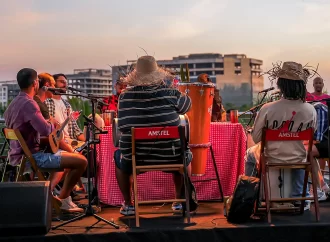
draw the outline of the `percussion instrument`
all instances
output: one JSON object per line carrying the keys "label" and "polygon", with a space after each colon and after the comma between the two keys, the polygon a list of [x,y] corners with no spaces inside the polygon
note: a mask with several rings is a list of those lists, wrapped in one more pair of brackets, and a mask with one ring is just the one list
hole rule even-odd
{"label": "percussion instrument", "polygon": [[[121,135],[121,133],[118,128],[118,118],[114,118],[112,122],[112,138],[114,147],[120,148],[119,147],[119,142]],[[189,119],[187,115],[179,115],[180,121],[180,125],[184,126],[186,127],[185,132],[185,136],[188,143],[189,143],[190,137],[190,124]]]}
{"label": "percussion instrument", "polygon": [[208,149],[211,145],[209,141],[211,119],[215,85],[212,83],[207,83],[207,84],[196,82],[194,83],[186,82],[184,83],[179,83],[178,87],[181,93],[184,93],[190,97],[192,102],[192,107],[187,114],[189,118],[191,131],[190,138],[189,146],[193,154],[193,157],[191,165],[192,171],[192,175],[200,176],[205,174],[206,165],[207,159],[207,153]]}

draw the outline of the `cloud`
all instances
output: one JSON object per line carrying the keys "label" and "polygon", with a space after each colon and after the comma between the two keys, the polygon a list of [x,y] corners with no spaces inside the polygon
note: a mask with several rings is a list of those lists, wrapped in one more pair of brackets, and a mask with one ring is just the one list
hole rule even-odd
{"label": "cloud", "polygon": [[326,32],[330,32],[330,5],[329,1],[317,0],[319,1],[306,1],[298,4],[298,9],[301,9],[301,15],[300,13],[294,23],[288,25],[288,32],[291,34],[307,35],[310,34],[318,34]]}
{"label": "cloud", "polygon": [[191,7],[184,10],[175,16],[169,16],[161,18],[161,21],[165,27],[160,29],[161,31],[161,38],[172,39],[188,39],[202,34],[206,32],[210,29],[212,25],[212,21],[215,21],[214,17],[224,11],[227,5],[228,0],[202,0],[204,1],[199,1],[192,5]]}

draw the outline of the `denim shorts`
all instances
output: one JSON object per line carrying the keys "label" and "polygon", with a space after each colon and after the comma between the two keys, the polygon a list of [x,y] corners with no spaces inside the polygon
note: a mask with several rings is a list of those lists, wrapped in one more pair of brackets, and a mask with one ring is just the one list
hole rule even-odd
{"label": "denim shorts", "polygon": [[43,168],[55,169],[60,168],[61,158],[61,154],[62,150],[59,150],[58,152],[54,154],[50,153],[45,153],[39,152],[32,155],[35,160],[38,167]]}

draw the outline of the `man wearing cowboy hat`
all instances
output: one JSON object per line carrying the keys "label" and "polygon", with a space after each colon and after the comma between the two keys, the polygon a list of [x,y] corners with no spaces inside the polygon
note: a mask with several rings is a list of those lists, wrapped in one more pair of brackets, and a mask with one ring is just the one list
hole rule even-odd
{"label": "man wearing cowboy hat", "polygon": [[[277,77],[277,85],[283,96],[280,100],[265,104],[260,110],[257,116],[251,133],[253,140],[257,145],[252,147],[247,151],[246,160],[245,174],[251,176],[257,176],[258,167],[258,161],[263,128],[274,129],[287,129],[284,131],[297,132],[302,131],[311,127],[316,128],[316,121],[317,117],[316,112],[312,105],[305,102],[306,92],[306,85],[308,76],[303,69],[302,65],[294,62],[284,62],[282,67],[277,70],[273,77]],[[301,162],[306,159],[306,150],[302,142],[290,141],[285,142],[268,142],[265,152],[269,162],[282,163],[280,162],[291,163]],[[292,187],[292,197],[301,197],[303,189],[304,171],[300,169],[292,169],[293,182]]]}
{"label": "man wearing cowboy hat", "polygon": [[[190,97],[181,93],[176,89],[168,87],[168,81],[175,79],[170,73],[158,67],[155,59],[151,56],[143,56],[138,59],[136,67],[127,77],[125,83],[131,87],[119,96],[118,121],[118,127],[122,134],[120,142],[121,159],[115,159],[116,167],[116,177],[125,201],[119,212],[124,215],[131,215],[136,214],[132,203],[130,189],[130,177],[132,173],[132,166],[131,127],[137,127],[178,126],[180,123],[179,115],[184,114],[191,108],[191,101]],[[183,162],[180,156],[181,150],[180,140],[171,140],[167,141],[161,140],[156,140],[150,143],[137,144],[136,151],[139,156],[139,160],[143,160],[145,164],[174,163]],[[176,198],[180,198],[183,181],[181,174],[173,174],[176,193]],[[177,210],[182,208],[181,204],[173,204],[172,209]],[[187,153],[189,164],[191,160],[191,152]],[[190,164],[187,171],[190,175]]]}

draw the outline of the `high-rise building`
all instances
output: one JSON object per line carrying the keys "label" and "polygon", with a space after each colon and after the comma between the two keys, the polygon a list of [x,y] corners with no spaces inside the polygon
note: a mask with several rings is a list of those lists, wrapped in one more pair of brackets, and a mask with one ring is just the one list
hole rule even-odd
{"label": "high-rise building", "polygon": [[66,75],[68,79],[68,84],[74,88],[78,89],[85,93],[97,95],[102,96],[106,96],[112,94],[112,75],[110,70],[98,69],[94,69],[91,68],[87,69],[75,69],[73,74],[68,74]]}
{"label": "high-rise building", "polygon": [[[195,82],[199,74],[205,73],[208,74],[213,83],[219,88],[222,98],[224,106],[233,106],[240,107],[244,105],[252,105],[259,91],[263,90],[264,86],[264,81],[263,76],[260,75],[262,71],[261,67],[263,63],[261,60],[250,58],[243,54],[232,54],[224,55],[216,53],[204,53],[200,54],[192,54],[173,57],[172,60],[157,60],[158,65],[175,70],[179,73],[181,65],[188,65],[190,76],[190,81]],[[112,68],[113,80],[117,79],[120,73],[124,73],[129,67],[129,65],[124,65],[122,66],[116,66]]]}
{"label": "high-rise building", "polygon": [[10,80],[8,81],[0,81],[0,105],[1,103],[2,107],[6,107],[11,100],[12,100],[19,94],[20,90],[19,85],[18,85],[16,80]]}

